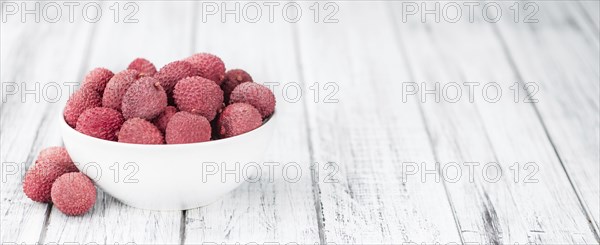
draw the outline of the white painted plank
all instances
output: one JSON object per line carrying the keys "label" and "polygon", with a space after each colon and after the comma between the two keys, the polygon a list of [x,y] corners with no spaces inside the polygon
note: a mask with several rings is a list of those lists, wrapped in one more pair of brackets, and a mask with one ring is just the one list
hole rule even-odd
{"label": "white painted plank", "polygon": [[[37,243],[44,227],[48,205],[32,201],[26,197],[22,190],[22,182],[25,172],[35,160],[39,151],[45,147],[61,145],[60,135],[56,129],[61,118],[60,109],[69,96],[69,87],[64,83],[73,83],[80,74],[81,67],[85,62],[86,47],[90,36],[90,28],[82,23],[69,23],[64,20],[57,23],[40,22],[36,23],[32,14],[23,24],[19,15],[7,17],[6,23],[1,23],[0,32],[1,73],[2,91],[0,145],[2,167],[1,196],[1,243]],[[25,89],[31,91],[26,96],[22,93]],[[28,2],[30,7],[34,2]],[[16,93],[11,92],[16,88]]]}
{"label": "white painted plank", "polygon": [[590,0],[588,1],[578,1],[579,4],[582,10],[582,14],[586,19],[587,17],[588,24],[595,28],[596,33],[600,32],[600,1],[594,0]]}
{"label": "white painted plank", "polygon": [[[459,84],[463,95],[458,102],[452,102],[443,98],[438,104],[430,94],[422,104],[428,128],[435,143],[436,155],[442,166],[455,162],[462,166],[463,176],[458,182],[447,185],[460,227],[464,242],[491,243],[498,244],[519,243],[566,244],[596,243],[594,232],[588,226],[585,213],[580,210],[580,205],[558,158],[555,153],[531,104],[523,102],[525,91],[520,89],[520,102],[515,104],[510,86],[519,81],[519,77],[512,69],[492,26],[479,17],[475,23],[436,23],[432,20],[426,23],[414,18],[404,24],[398,15],[399,36],[407,51],[407,57],[414,72],[413,82],[426,83],[428,89],[432,89],[437,82],[441,92],[446,84]],[[485,101],[482,92],[482,86],[494,82],[503,89],[501,99],[494,103]],[[496,175],[482,173],[484,164],[497,162],[502,171],[502,177],[497,181],[488,179]],[[533,176],[539,183],[526,183],[524,178],[534,169],[522,169],[527,162],[532,162],[540,168]],[[476,82],[480,84],[475,91],[473,104],[469,100],[468,89],[463,82]],[[480,166],[474,169],[474,181],[469,180],[467,162],[476,162]],[[555,99],[541,93],[535,97],[544,101]],[[516,162],[520,163],[519,176],[513,171]],[[539,54],[531,54],[521,58],[523,62]],[[446,177],[451,179],[455,176],[448,171]],[[400,12],[401,5],[397,4],[393,8]],[[536,28],[534,25],[522,28]]]}
{"label": "white painted plank", "polygon": [[[305,16],[298,33],[305,91],[315,82],[320,82],[321,86],[329,82],[339,85],[339,103],[323,103],[323,98],[333,90],[320,89],[321,98],[319,103],[312,103],[312,96],[306,101],[309,109],[310,128],[315,161],[324,164],[330,162],[339,165],[339,172],[334,176],[338,183],[328,183],[319,178],[319,196],[321,201],[325,241],[339,244],[358,243],[390,243],[399,244],[403,242],[428,243],[461,242],[442,182],[422,182],[419,176],[403,176],[407,172],[401,164],[411,162],[426,162],[426,167],[436,173],[435,165],[427,135],[417,103],[398,103],[400,82],[409,78],[407,70],[393,33],[392,20],[386,15],[388,6],[381,2],[336,2],[340,10],[335,16],[340,23],[314,23],[310,11]],[[309,3],[302,5],[304,10],[309,10]]]}
{"label": "white painted plank", "polygon": [[[297,60],[294,51],[291,25],[280,20],[269,23],[265,12],[259,23],[249,23],[242,20],[237,24],[230,14],[227,21],[222,22],[220,14],[208,16],[204,23],[199,15],[197,22],[196,52],[210,52],[222,57],[228,69],[240,68],[248,71],[256,83],[281,83],[274,89],[277,100],[277,128],[270,146],[266,153],[264,162],[276,162],[280,166],[275,168],[273,181],[268,180],[269,167],[263,166],[260,181],[253,183],[245,183],[237,189],[220,200],[203,208],[188,210],[186,216],[185,244],[214,243],[261,243],[270,242],[312,244],[319,242],[318,223],[313,196],[310,171],[310,160],[304,110],[302,101],[294,103],[284,100],[281,88],[287,83],[300,82]],[[284,164],[293,164],[302,168],[302,175],[297,182],[286,181],[285,177],[296,177],[293,169],[284,177],[282,173]],[[248,3],[241,2],[240,8]],[[203,5],[198,4],[201,13]],[[233,9],[232,3],[227,7]]]}
{"label": "white painted plank", "polygon": [[[600,119],[598,112],[600,105],[600,60],[598,42],[593,43],[576,28],[558,28],[574,18],[575,12],[564,12],[563,9],[571,7],[576,3],[562,2],[555,3],[540,3],[548,12],[549,18],[553,19],[557,24],[552,26],[547,22],[540,22],[536,32],[531,32],[521,26],[515,25],[501,25],[500,33],[523,80],[536,82],[540,84],[540,92],[547,97],[535,105],[538,110],[555,148],[561,158],[563,164],[580,197],[583,204],[591,219],[590,223],[598,236],[600,223],[600,185],[598,178],[600,157],[599,148]],[[581,26],[585,23],[576,22],[574,26]]]}
{"label": "white painted plank", "polygon": [[[193,2],[179,2],[173,3],[148,1],[135,3],[140,9],[133,17],[140,21],[136,23],[122,23],[123,19],[128,12],[122,9],[119,22],[115,23],[110,14],[96,24],[95,30],[86,71],[96,67],[106,67],[115,72],[125,69],[130,61],[137,57],[144,57],[154,62],[158,69],[166,63],[186,57],[191,47],[191,28],[193,12]],[[49,219],[44,243],[66,243],[73,242],[86,244],[91,243],[123,244],[132,242],[138,244],[172,244],[179,243],[181,239],[182,212],[178,211],[164,212],[143,210],[127,206],[98,189],[98,196],[96,204],[93,209],[82,217],[67,217],[54,207]],[[103,8],[109,13],[109,6],[113,6],[114,2],[104,2]],[[120,2],[120,8],[124,8],[124,2]]]}

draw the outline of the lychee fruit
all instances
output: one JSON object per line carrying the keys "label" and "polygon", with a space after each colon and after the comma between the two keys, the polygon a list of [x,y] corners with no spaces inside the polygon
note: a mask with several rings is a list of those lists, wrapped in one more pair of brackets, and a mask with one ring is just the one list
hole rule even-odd
{"label": "lychee fruit", "polygon": [[253,106],[258,109],[263,119],[269,116],[274,112],[276,103],[274,94],[265,86],[260,84],[254,83],[242,83],[235,88],[232,92],[230,96],[230,103],[247,103]]}
{"label": "lychee fruit", "polygon": [[225,65],[223,61],[218,57],[212,54],[206,53],[199,53],[191,56],[184,60],[191,63],[194,67],[197,72],[197,75],[208,79],[214,81],[219,86],[225,74]]}
{"label": "lychee fruit", "polygon": [[253,80],[251,76],[246,72],[244,70],[238,69],[234,69],[226,72],[225,75],[224,79],[222,80],[221,87],[224,92],[224,99],[225,103],[228,103],[231,92],[233,91],[235,87],[242,83],[248,82],[252,82]]}
{"label": "lychee fruit", "polygon": [[142,58],[137,58],[131,62],[128,67],[128,69],[137,70],[140,74],[140,76],[154,76],[157,72],[156,68],[153,63],[152,63],[146,59]]}
{"label": "lychee fruit", "polygon": [[120,72],[114,75],[107,84],[102,98],[102,106],[104,107],[111,108],[118,111],[121,111],[122,98],[125,94],[127,90],[139,77],[139,72],[135,70],[129,69]]}
{"label": "lychee fruit", "polygon": [[126,119],[137,117],[150,120],[159,115],[164,110],[167,105],[167,94],[160,84],[158,79],[151,77],[142,77],[128,88],[122,100],[122,105],[121,109],[124,117]]}
{"label": "lychee fruit", "polygon": [[74,92],[67,102],[63,113],[65,120],[70,126],[74,128],[80,115],[86,110],[90,108],[102,106],[102,99],[99,93],[95,89],[91,88],[82,87],[82,88]]}
{"label": "lychee fruit", "polygon": [[90,71],[85,77],[82,86],[86,87],[90,87],[97,91],[100,95],[102,95],[109,80],[114,76],[113,72],[105,68],[96,68]]}
{"label": "lychee fruit", "polygon": [[110,108],[100,107],[96,107],[87,110],[82,113],[78,121],[75,129],[80,132],[87,135],[105,140],[116,141],[117,138],[116,135],[124,121],[124,120],[120,112]]}
{"label": "lychee fruit", "polygon": [[205,117],[187,112],[181,110],[171,117],[167,125],[165,136],[167,144],[178,144],[193,143],[209,141],[211,136],[211,127],[209,121]]}
{"label": "lychee fruit", "polygon": [[163,112],[157,117],[153,120],[153,123],[163,132],[165,132],[167,124],[172,116],[176,113],[178,112],[177,108],[173,106],[167,106]]}
{"label": "lychee fruit", "polygon": [[40,152],[38,156],[37,161],[45,161],[47,160],[66,167],[74,167],[73,162],[71,158],[66,149],[67,148],[56,146],[52,146],[54,147],[49,147],[42,150]]}
{"label": "lychee fruit", "polygon": [[160,130],[153,124],[143,119],[139,118],[131,118],[124,123],[120,130],[118,134],[118,141],[123,143],[144,144],[163,144],[164,140],[163,136]]}
{"label": "lychee fruit", "polygon": [[89,211],[95,203],[96,199],[96,189],[92,181],[84,174],[80,172],[75,173],[66,173],[56,179],[51,189],[51,199],[54,204],[63,214],[74,216],[81,215]]}
{"label": "lychee fruit", "polygon": [[175,61],[168,64],[161,68],[155,76],[159,80],[165,91],[170,94],[177,82],[184,78],[194,76],[196,72],[193,66],[189,62],[183,61]]}
{"label": "lychee fruit", "polygon": [[25,176],[23,186],[23,191],[31,200],[39,202],[51,202],[51,187],[55,180],[60,176],[66,173],[79,171],[72,161],[65,148],[61,147],[51,147],[41,151],[34,165],[30,168],[28,170]]}
{"label": "lychee fruit", "polygon": [[213,120],[216,114],[222,106],[223,100],[223,92],[218,85],[216,85],[213,81],[197,76],[181,79],[174,88],[173,95],[176,104],[179,110],[194,113],[203,116],[209,121]]}
{"label": "lychee fruit", "polygon": [[231,137],[245,133],[255,129],[262,125],[262,118],[260,112],[256,108],[251,105],[244,103],[235,103],[227,106],[222,112],[219,117],[217,122],[217,126],[219,131],[219,135],[224,138]]}

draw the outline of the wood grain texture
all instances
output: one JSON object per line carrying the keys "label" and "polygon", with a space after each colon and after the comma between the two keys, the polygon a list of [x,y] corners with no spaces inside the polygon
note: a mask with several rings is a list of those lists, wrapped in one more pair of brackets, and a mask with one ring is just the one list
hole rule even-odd
{"label": "wood grain texture", "polygon": [[[297,61],[294,51],[291,24],[280,21],[269,23],[265,15],[259,23],[234,22],[232,15],[227,22],[223,24],[220,15],[208,17],[204,23],[199,16],[196,27],[197,33],[194,52],[209,52],[217,54],[223,59],[228,69],[240,68],[249,72],[256,83],[280,83],[273,89],[277,99],[277,128],[270,146],[263,161],[279,164],[273,171],[273,180],[269,180],[269,167],[262,165],[262,174],[258,183],[247,182],[215,203],[202,208],[186,211],[185,244],[214,243],[259,243],[272,242],[310,244],[319,243],[317,214],[313,197],[310,170],[310,160],[307,133],[304,122],[305,115],[302,100],[294,103],[283,98],[283,87],[288,83],[300,83]],[[286,163],[302,168],[302,175],[296,183],[292,181],[296,173],[292,168],[286,176],[282,171]],[[197,5],[201,12],[202,5]]]}
{"label": "wood grain texture", "polygon": [[[502,25],[499,32],[517,72],[523,81],[532,81],[540,84],[540,93],[545,96],[535,106],[544,123],[544,127],[561,162],[581,200],[583,211],[588,214],[590,225],[595,231],[598,240],[600,217],[600,185],[598,179],[600,156],[599,150],[600,144],[597,137],[600,133],[599,105],[600,95],[600,49],[598,42],[584,33],[586,23],[582,20],[578,21],[577,15],[582,15],[577,10],[575,3],[560,2],[555,4],[539,3],[547,11],[533,32],[519,25]],[[563,11],[566,9],[573,9],[573,11]]]}
{"label": "wood grain texture", "polygon": [[[112,18],[106,18],[95,24],[95,30],[85,71],[100,66],[105,67],[115,72],[126,69],[129,62],[138,57],[144,57],[152,61],[159,68],[168,62],[186,57],[191,47],[193,2],[180,2],[166,5],[160,2],[135,2],[139,7],[139,12],[134,16],[140,21],[136,23],[123,23],[121,18],[117,24]],[[120,244],[132,242],[138,244],[179,244],[181,239],[182,211],[159,212],[138,209],[123,204],[111,196],[98,189],[97,200],[93,210],[80,217],[67,217],[54,207],[50,215],[44,241],[46,243],[74,243]],[[113,6],[114,2],[104,2],[104,9]],[[143,171],[142,165],[139,171]]]}
{"label": "wood grain texture", "polygon": [[[385,13],[387,6],[380,2],[339,3],[338,23],[315,23],[309,18],[298,27],[299,49],[306,92],[316,82],[338,84],[337,103],[325,103],[322,97],[317,103],[307,100],[311,140],[313,147],[314,161],[322,164],[332,163],[339,167],[332,182],[324,178],[328,172],[321,169],[318,181],[319,193],[322,209],[324,241],[335,243],[400,243],[405,242],[428,243],[460,242],[451,207],[446,196],[443,184],[439,182],[421,182],[419,176],[409,176],[403,168],[403,163],[417,163],[426,162],[426,168],[436,173],[434,160],[417,104],[413,103],[398,103],[400,81],[408,80],[408,72],[392,32],[383,30],[391,30],[392,22]],[[320,87],[321,97],[329,94],[333,90]]]}
{"label": "wood grain texture", "polygon": [[[25,172],[34,162],[39,151],[45,147],[61,145],[61,138],[57,130],[61,116],[60,110],[68,97],[68,86],[64,83],[71,83],[77,79],[85,60],[86,49],[91,29],[83,24],[73,24],[65,22],[51,23],[21,23],[19,19],[14,19],[1,24],[1,78],[2,82],[1,127],[0,137],[2,170],[1,197],[1,242],[37,243],[45,227],[49,205],[33,202],[25,196],[22,190],[22,182]],[[16,94],[12,93],[7,84],[15,84]],[[29,94],[21,93],[27,89]]]}
{"label": "wood grain texture", "polygon": [[[314,22],[313,2],[300,2],[303,13],[300,23],[287,23],[277,10],[274,23],[268,23],[265,8],[260,23],[234,22],[229,14],[227,23],[222,23],[220,14],[208,16],[208,22],[202,22],[202,2],[141,1],[135,18],[139,23],[122,23],[127,13],[122,1],[118,24],[108,9],[114,2],[103,2],[104,17],[97,23],[43,23],[12,21],[0,24],[0,79],[3,84],[0,111],[0,158],[2,163],[0,243],[164,244],[261,243],[275,242],[308,244],[323,243],[480,243],[599,244],[600,215],[600,155],[600,101],[600,5],[598,1],[538,1],[537,24],[514,23],[508,7],[515,2],[498,2],[506,13],[497,24],[485,23],[478,14],[475,23],[401,22],[400,2],[338,2],[337,23],[322,23],[329,9],[322,9],[318,24]],[[278,127],[264,161],[279,163],[272,182],[264,165],[260,182],[246,183],[210,206],[181,212],[158,212],[130,208],[99,189],[95,208],[82,217],[67,217],[50,205],[32,202],[22,193],[22,177],[42,148],[62,144],[58,124],[69,90],[61,85],[62,98],[52,104],[33,95],[11,95],[4,85],[16,81],[19,91],[40,84],[41,96],[52,97],[53,88],[43,87],[51,83],[79,82],[88,70],[102,65],[116,72],[125,68],[132,59],[145,56],[158,67],[200,51],[221,55],[228,68],[244,68],[260,83],[279,82],[274,91],[278,100]],[[428,102],[421,102],[417,94],[402,102],[403,82],[425,83],[429,90],[437,83],[442,87],[449,83],[480,82],[473,104],[469,101],[465,86],[460,102],[431,102],[433,95],[426,95]],[[481,87],[494,81],[504,90],[500,101],[494,104],[482,100]],[[291,163],[302,168],[302,177],[296,182],[285,181],[281,166]],[[503,176],[496,182],[484,179],[483,164],[497,162]],[[522,102],[530,92],[521,85],[531,82],[538,85],[535,104]],[[462,164],[460,181],[452,182],[451,163]],[[534,162],[533,184],[524,182],[533,169],[523,165]],[[519,102],[515,103],[511,87],[518,81]],[[292,101],[297,83],[303,91],[299,101]],[[465,163],[476,162],[472,182]],[[493,167],[485,177],[495,176]],[[514,162],[520,167],[516,176]]]}
{"label": "wood grain texture", "polygon": [[588,23],[591,27],[595,27],[595,30],[597,34],[600,32],[600,1],[596,1],[592,0],[593,1],[578,1],[579,6],[581,10],[582,11],[577,13],[581,15],[586,19]]}
{"label": "wood grain texture", "polygon": [[[451,83],[461,84],[462,96],[458,102],[452,102],[454,90],[437,102],[432,95],[426,96],[422,106],[438,160],[442,164],[460,163],[464,175],[459,181],[447,185],[460,227],[463,240],[469,242],[501,244],[530,242],[546,244],[565,243],[597,243],[594,232],[587,224],[586,214],[579,208],[579,202],[545,132],[533,106],[523,102],[526,92],[519,83],[519,102],[514,102],[512,86],[521,79],[511,65],[494,33],[493,26],[479,17],[475,23],[440,23],[415,21],[403,23],[398,19],[401,43],[405,43],[415,82],[424,82],[430,90],[437,84],[442,88]],[[470,102],[467,88],[463,82],[478,82],[480,87],[494,82],[503,90],[499,102],[486,102],[481,90],[475,90],[474,102]],[[503,176],[497,180],[489,179],[496,174],[485,174],[482,167],[490,163],[497,163]],[[465,176],[468,162],[477,162],[473,182]],[[538,182],[528,183],[526,177],[530,173]],[[553,98],[540,95],[540,100],[550,100]],[[531,168],[525,168],[525,163],[533,163]],[[395,9],[399,9],[401,5],[395,5]],[[469,37],[468,43],[463,37]]]}

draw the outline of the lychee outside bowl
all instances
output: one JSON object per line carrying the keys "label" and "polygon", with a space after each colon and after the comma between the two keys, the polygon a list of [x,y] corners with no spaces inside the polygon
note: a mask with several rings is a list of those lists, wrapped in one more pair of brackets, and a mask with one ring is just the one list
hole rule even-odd
{"label": "lychee outside bowl", "polygon": [[154,210],[185,210],[207,205],[255,176],[275,128],[277,116],[275,112],[261,127],[241,135],[229,138],[206,142],[186,144],[160,145],[147,145],[122,143],[104,140],[85,135],[70,127],[61,116],[61,125],[64,144],[71,157],[81,171],[90,177],[99,188],[126,204],[138,208]]}

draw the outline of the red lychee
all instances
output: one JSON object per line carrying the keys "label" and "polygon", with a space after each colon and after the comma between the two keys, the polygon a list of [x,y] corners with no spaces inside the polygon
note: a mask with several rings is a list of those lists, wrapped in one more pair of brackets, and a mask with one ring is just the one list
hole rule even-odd
{"label": "red lychee", "polygon": [[254,83],[242,83],[235,88],[232,92],[230,98],[230,103],[247,103],[253,106],[258,109],[263,119],[269,116],[274,112],[276,103],[274,94],[265,86],[260,84]]}
{"label": "red lychee", "polygon": [[183,79],[178,82],[173,92],[173,96],[176,104],[179,110],[194,113],[203,116],[210,121],[213,120],[216,114],[221,107],[223,102],[223,91],[213,81],[200,77],[196,76]]}
{"label": "red lychee", "polygon": [[153,120],[153,123],[163,132],[165,132],[167,124],[172,116],[176,113],[178,112],[177,108],[173,106],[167,106],[163,112],[157,117]]}
{"label": "red lychee", "polygon": [[187,112],[181,111],[172,116],[167,125],[165,136],[167,144],[182,144],[209,141],[211,136],[211,127],[209,121],[205,117]]}
{"label": "red lychee", "polygon": [[62,212],[67,215],[75,216],[84,214],[92,208],[96,200],[96,189],[92,181],[84,174],[80,172],[75,173],[68,173],[64,174],[58,178],[56,180],[52,186],[51,191],[51,199],[55,206]]}
{"label": "red lychee", "polygon": [[193,66],[189,62],[183,61],[175,61],[168,64],[161,68],[155,76],[158,80],[159,79],[161,84],[168,94],[170,94],[176,84],[182,79],[188,77],[194,76],[196,72]]}
{"label": "red lychee", "polygon": [[261,115],[257,109],[250,105],[245,103],[235,103],[227,106],[220,115],[217,122],[217,126],[219,131],[220,136],[224,138],[231,137],[245,133],[255,129],[262,125],[262,119]]}
{"label": "red lychee", "polygon": [[230,96],[231,92],[235,89],[235,87],[242,83],[248,82],[252,82],[253,80],[251,76],[246,72],[244,70],[238,69],[234,69],[226,72],[225,75],[224,79],[222,80],[221,87],[224,92],[224,99],[225,103],[228,103],[229,101]]}
{"label": "red lychee", "polygon": [[150,120],[156,117],[164,110],[167,105],[167,94],[160,84],[158,79],[151,77],[142,77],[128,88],[122,100],[122,112],[125,119],[137,117]]}
{"label": "red lychee", "polygon": [[156,68],[153,63],[152,63],[146,59],[142,58],[137,58],[131,62],[128,67],[128,69],[137,70],[140,74],[140,76],[154,76],[157,72]]}
{"label": "red lychee", "polygon": [[54,147],[49,147],[42,150],[40,152],[38,156],[37,161],[44,161],[49,160],[47,161],[53,162],[65,167],[70,167],[74,166],[71,158],[66,149],[67,148],[56,146],[52,146]]}
{"label": "red lychee", "polygon": [[51,187],[55,180],[60,176],[66,173],[79,171],[72,161],[65,148],[61,147],[51,147],[41,151],[34,165],[26,173],[23,184],[23,191],[31,200],[39,202],[51,202]]}
{"label": "red lychee", "polygon": [[100,95],[102,95],[109,80],[114,76],[113,72],[105,68],[96,68],[92,70],[85,76],[82,86],[85,87],[90,87],[97,91]]}
{"label": "red lychee", "polygon": [[84,134],[94,137],[106,140],[115,141],[117,140],[116,134],[119,130],[124,121],[124,120],[120,112],[110,108],[100,107],[95,107],[87,110],[81,114],[78,121],[76,126],[76,130]]}
{"label": "red lychee", "polygon": [[113,109],[121,112],[122,98],[125,94],[127,90],[139,77],[139,72],[135,70],[128,69],[120,72],[116,74],[111,78],[106,87],[102,99],[102,106]]}
{"label": "red lychee", "polygon": [[219,86],[225,74],[225,65],[223,61],[218,57],[212,54],[206,53],[199,53],[191,56],[184,60],[191,63],[194,67],[197,72],[197,75],[208,79],[214,81]]}
{"label": "red lychee", "polygon": [[90,108],[101,106],[102,102],[102,99],[99,93],[94,89],[90,87],[88,88],[84,87],[74,92],[65,105],[64,116],[65,120],[70,126],[74,128],[80,115],[86,110]]}
{"label": "red lychee", "polygon": [[164,142],[163,136],[160,130],[153,124],[143,119],[139,118],[131,118],[124,123],[120,130],[118,134],[118,141],[123,143],[144,144],[163,144]]}

